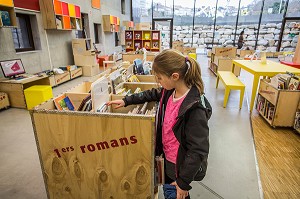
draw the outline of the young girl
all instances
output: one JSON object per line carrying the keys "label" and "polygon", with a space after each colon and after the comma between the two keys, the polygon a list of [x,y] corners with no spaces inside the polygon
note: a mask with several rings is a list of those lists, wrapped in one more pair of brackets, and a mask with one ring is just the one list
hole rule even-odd
{"label": "young girl", "polygon": [[199,65],[194,59],[184,56],[176,50],[165,50],[155,57],[153,64],[153,70],[162,88],[149,90],[140,93],[127,96],[122,100],[109,101],[106,105],[116,104],[115,109],[133,104],[141,104],[145,102],[156,101],[160,101],[156,119],[157,127],[155,154],[158,155],[164,154],[165,160],[165,177],[166,185],[163,186],[165,198],[175,198],[179,199],[190,198],[188,192],[191,188],[190,183],[195,180],[199,181],[203,179],[206,173],[209,148],[209,134],[208,121],[211,115],[212,111],[211,107],[208,101],[204,96],[204,88]]}

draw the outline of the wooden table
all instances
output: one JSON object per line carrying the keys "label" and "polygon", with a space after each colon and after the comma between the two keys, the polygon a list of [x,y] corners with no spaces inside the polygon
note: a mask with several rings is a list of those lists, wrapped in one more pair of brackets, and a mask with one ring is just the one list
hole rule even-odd
{"label": "wooden table", "polygon": [[0,91],[2,91],[8,94],[11,107],[22,108],[27,108],[24,92],[25,89],[30,87],[34,85],[50,85],[50,81],[48,76],[44,76],[40,77],[36,76],[32,76],[30,77],[18,80],[14,80],[4,79],[0,80]]}
{"label": "wooden table", "polygon": [[252,111],[256,95],[260,77],[263,76],[272,77],[278,74],[289,72],[296,74],[300,74],[300,69],[295,68],[282,64],[273,61],[267,60],[267,64],[261,64],[261,60],[233,60],[233,64],[232,71],[234,71],[234,67],[237,66],[254,75],[250,105],[250,111]]}

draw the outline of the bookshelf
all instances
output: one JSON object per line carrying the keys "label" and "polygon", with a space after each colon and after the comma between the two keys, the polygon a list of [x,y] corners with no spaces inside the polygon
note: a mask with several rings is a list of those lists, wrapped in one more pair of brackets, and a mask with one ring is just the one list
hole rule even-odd
{"label": "bookshelf", "polygon": [[103,31],[108,32],[119,32],[120,30],[120,18],[112,15],[102,15],[103,21]]}
{"label": "bookshelf", "polygon": [[43,21],[45,29],[69,30],[81,30],[82,28],[82,24],[80,8],[79,6],[65,2],[57,0],[40,0],[40,7],[43,19]]}
{"label": "bookshelf", "polygon": [[275,127],[279,126],[284,127],[294,127],[295,116],[300,96],[300,90],[292,90],[278,89],[274,87],[270,84],[270,80],[266,79],[261,79],[256,104],[256,108],[259,113],[271,126]]}
{"label": "bookshelf", "polygon": [[0,0],[0,28],[5,27],[17,27],[17,22],[16,15],[15,13],[13,0]]}
{"label": "bookshelf", "polygon": [[135,51],[138,47],[139,49],[143,48],[147,49],[149,51],[158,52],[160,51],[161,43],[161,35],[160,31],[156,30],[126,30],[125,33],[125,44],[126,52]]}

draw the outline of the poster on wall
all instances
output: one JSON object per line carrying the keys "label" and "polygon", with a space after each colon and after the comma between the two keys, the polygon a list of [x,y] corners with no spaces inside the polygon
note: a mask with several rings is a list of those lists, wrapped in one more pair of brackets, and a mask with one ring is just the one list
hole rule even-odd
{"label": "poster on wall", "polygon": [[100,0],[92,0],[92,8],[100,9]]}

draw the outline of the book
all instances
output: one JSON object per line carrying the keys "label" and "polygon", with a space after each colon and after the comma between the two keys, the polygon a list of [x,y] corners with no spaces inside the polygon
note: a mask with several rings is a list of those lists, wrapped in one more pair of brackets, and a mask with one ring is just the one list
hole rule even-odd
{"label": "book", "polygon": [[108,88],[109,90],[108,84],[109,80],[105,77],[102,77],[92,83],[91,87],[91,91],[92,107],[95,113],[98,109],[99,110],[103,109],[103,104],[107,104],[105,103],[109,101],[109,93]]}
{"label": "book", "polygon": [[125,39],[130,40],[128,39],[132,39],[132,32],[126,32],[125,35]]}
{"label": "book", "polygon": [[126,48],[132,48],[132,41],[127,41],[126,44]]}
{"label": "book", "polygon": [[159,44],[156,40],[156,42],[153,42],[153,48],[159,48]]}
{"label": "book", "polygon": [[81,111],[83,111],[85,106],[86,106],[87,100],[88,102],[91,98],[91,94],[88,94],[82,101],[80,104],[79,108],[76,110]]}
{"label": "book", "polygon": [[136,75],[133,75],[128,78],[128,82],[140,82]]}
{"label": "book", "polygon": [[12,26],[12,25],[9,13],[8,11],[0,11],[1,18],[3,26]]}
{"label": "book", "polygon": [[291,78],[289,82],[288,89],[291,90],[297,90],[299,86],[299,80],[295,79],[296,78]]}
{"label": "book", "polygon": [[64,95],[62,95],[54,99],[54,101],[55,105],[58,110],[70,110],[74,111],[75,109],[73,104],[69,97]]}
{"label": "book", "polygon": [[144,36],[145,41],[146,40],[150,40],[150,33],[145,33]]}
{"label": "book", "polygon": [[164,166],[164,158],[160,156],[156,156],[155,159],[155,164],[154,168],[155,172],[154,178],[155,184],[156,186],[160,185],[165,184],[165,180],[164,175],[165,177]]}
{"label": "book", "polygon": [[150,42],[144,42],[144,48],[148,49],[149,47],[150,49]]}
{"label": "book", "polygon": [[159,33],[157,32],[153,32],[152,37],[153,40],[158,40],[159,38]]}
{"label": "book", "polygon": [[135,33],[135,39],[141,39],[141,33]]}
{"label": "book", "polygon": [[294,129],[296,129],[296,130],[300,128],[300,112],[296,112],[295,116]]}
{"label": "book", "polygon": [[57,29],[63,29],[62,22],[62,18],[60,16],[56,16],[56,25]]}

